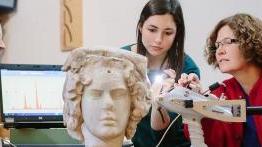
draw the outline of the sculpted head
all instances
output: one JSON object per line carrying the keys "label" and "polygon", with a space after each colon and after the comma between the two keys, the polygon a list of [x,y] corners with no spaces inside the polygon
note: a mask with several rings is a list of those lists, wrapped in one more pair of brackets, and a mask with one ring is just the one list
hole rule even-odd
{"label": "sculpted head", "polygon": [[86,130],[98,138],[103,140],[111,139],[123,134],[129,139],[134,135],[137,124],[148,111],[150,103],[149,94],[149,86],[146,73],[147,65],[147,61],[145,57],[131,52],[119,49],[76,49],[71,53],[63,67],[67,74],[63,92],[64,106],[64,124],[67,126],[68,132],[72,137],[83,141],[85,134],[85,130]]}

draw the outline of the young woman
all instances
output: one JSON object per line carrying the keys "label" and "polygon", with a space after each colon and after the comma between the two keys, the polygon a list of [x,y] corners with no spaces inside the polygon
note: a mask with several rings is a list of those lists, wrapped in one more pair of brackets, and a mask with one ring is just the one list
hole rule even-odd
{"label": "young woman", "polygon": [[[141,13],[137,26],[137,44],[129,46],[123,47],[125,49],[131,50],[147,57],[148,59],[148,75],[152,84],[154,76],[163,72],[169,76],[168,82],[171,86],[180,77],[181,73],[194,73],[199,76],[199,69],[191,58],[184,53],[184,49],[185,29],[183,15],[181,7],[177,0],[150,0],[144,7]],[[165,110],[153,105],[151,113],[144,117],[138,125],[135,135],[132,139],[135,147],[155,147],[164,133],[170,122],[178,115],[174,113],[169,113]],[[164,146],[188,146],[191,144],[184,139],[182,128],[182,120],[181,117],[171,126],[175,131],[168,132],[161,144]],[[150,123],[159,123],[159,127],[152,129]]]}
{"label": "young woman", "polygon": [[[262,21],[247,14],[237,14],[230,17],[225,18],[218,23],[209,37],[207,43],[207,49],[205,52],[208,63],[218,68],[223,73],[231,74],[233,77],[222,82],[226,85],[217,88],[212,93],[220,97],[223,93],[228,100],[237,99],[245,99],[247,106],[262,106]],[[248,146],[257,147],[262,147],[262,115],[247,116],[247,121],[244,123],[229,123],[208,119],[202,119],[202,125],[204,132],[205,143],[209,146],[223,147],[227,146],[234,147]]]}

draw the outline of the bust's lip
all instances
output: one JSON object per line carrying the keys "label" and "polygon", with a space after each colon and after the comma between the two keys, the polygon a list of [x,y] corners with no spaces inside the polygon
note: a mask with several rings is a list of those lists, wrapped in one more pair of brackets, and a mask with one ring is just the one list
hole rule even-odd
{"label": "bust's lip", "polygon": [[106,120],[111,121],[116,121],[116,117],[112,114],[108,114],[101,117],[102,122],[104,120],[108,121]]}
{"label": "bust's lip", "polygon": [[112,126],[116,125],[116,121],[117,122],[115,117],[111,116],[104,116],[106,117],[102,117],[100,121],[105,125]]}

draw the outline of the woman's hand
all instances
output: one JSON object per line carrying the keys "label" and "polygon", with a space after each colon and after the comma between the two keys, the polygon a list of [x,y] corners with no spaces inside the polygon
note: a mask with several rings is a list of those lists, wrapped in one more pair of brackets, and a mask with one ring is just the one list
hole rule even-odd
{"label": "woman's hand", "polygon": [[169,91],[174,87],[175,82],[176,74],[175,70],[170,69],[164,70],[162,75],[158,75],[161,77],[157,77],[161,79],[156,79],[154,83],[152,84],[151,89],[153,97],[159,97],[160,95]]}
{"label": "woman's hand", "polygon": [[201,93],[201,86],[200,81],[198,77],[195,73],[191,73],[189,74],[183,73],[178,81],[178,83],[174,85],[186,87],[194,91],[194,92]]}
{"label": "woman's hand", "polygon": [[153,97],[152,107],[151,118],[151,127],[155,130],[161,130],[167,128],[170,123],[170,118],[166,109],[158,105],[158,104],[156,101],[156,97],[159,97],[160,95],[165,93],[171,90],[173,87],[175,83],[176,72],[175,71],[171,69],[168,69],[163,71],[165,73],[160,77],[163,79],[159,80],[156,80],[153,84],[151,88]]}
{"label": "woman's hand", "polygon": [[165,93],[171,90],[174,86],[175,82],[176,74],[175,70],[171,69],[168,69],[163,71],[165,75],[164,75],[163,79],[163,83],[161,93]]}

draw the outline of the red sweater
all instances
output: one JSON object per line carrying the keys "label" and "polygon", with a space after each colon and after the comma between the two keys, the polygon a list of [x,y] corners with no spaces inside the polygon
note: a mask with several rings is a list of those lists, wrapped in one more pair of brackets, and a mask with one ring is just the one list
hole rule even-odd
{"label": "red sweater", "polygon": [[[243,141],[244,137],[243,131],[244,131],[243,123],[239,123],[223,122],[206,118],[202,119],[202,126],[204,133],[205,142],[208,146],[213,147],[240,147]],[[218,96],[219,97],[223,92],[227,98],[228,99],[232,100],[233,99],[239,99],[244,98],[244,92],[240,85],[234,77],[230,79],[223,82],[226,86],[227,87],[221,86],[212,92],[214,94]],[[260,76],[260,78],[256,83],[248,95],[249,97],[250,106],[262,106],[262,76]],[[262,144],[262,115],[254,115],[254,120],[257,131],[258,137],[261,146]],[[185,134],[189,137],[187,126],[185,128]]]}

